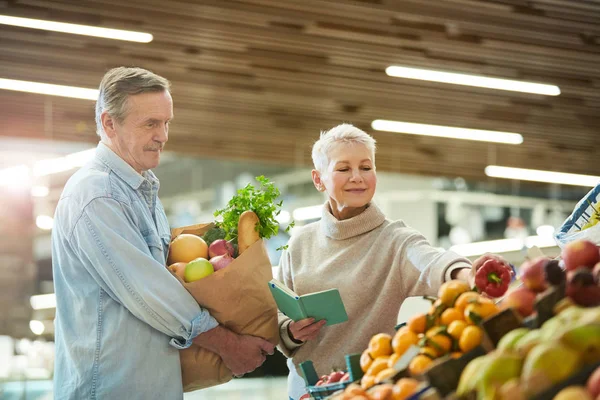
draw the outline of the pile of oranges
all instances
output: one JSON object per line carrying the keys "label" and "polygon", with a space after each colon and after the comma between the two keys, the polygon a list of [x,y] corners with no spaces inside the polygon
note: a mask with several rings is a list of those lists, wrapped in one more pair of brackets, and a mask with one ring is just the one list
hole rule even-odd
{"label": "pile of oranges", "polygon": [[[397,372],[393,367],[408,348],[414,345],[419,346],[419,353],[410,362],[408,369],[411,376],[415,377],[425,372],[437,358],[448,355],[458,357],[480,345],[485,334],[479,324],[485,319],[501,311],[494,301],[471,290],[467,283],[453,279],[443,284],[438,291],[438,298],[434,301],[428,313],[414,316],[392,336],[384,333],[377,334],[371,338],[367,349],[361,354],[360,365],[365,374],[360,383],[361,388],[365,390],[394,376]],[[393,397],[394,400],[401,397]]]}

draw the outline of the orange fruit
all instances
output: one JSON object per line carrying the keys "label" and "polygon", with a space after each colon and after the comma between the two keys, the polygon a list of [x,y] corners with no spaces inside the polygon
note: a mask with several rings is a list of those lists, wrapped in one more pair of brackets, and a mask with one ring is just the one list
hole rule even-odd
{"label": "orange fruit", "polygon": [[432,362],[432,359],[425,355],[416,355],[410,363],[408,368],[409,372],[412,376],[416,376],[421,374],[427,370]]}
{"label": "orange fruit", "polygon": [[378,375],[383,370],[388,368],[388,365],[389,357],[385,356],[383,356],[375,359],[367,371],[366,374],[374,377]]}
{"label": "orange fruit", "polygon": [[464,328],[459,340],[459,347],[461,351],[465,353],[473,349],[482,343],[483,335],[483,330],[477,326],[471,325]]}
{"label": "orange fruit", "polygon": [[448,334],[454,338],[455,340],[459,339],[463,331],[468,324],[463,320],[454,320],[448,325],[447,330]]}
{"label": "orange fruit", "polygon": [[481,296],[476,292],[472,291],[467,291],[469,292],[462,293],[456,300],[454,307],[456,309],[460,312],[463,313],[467,305],[474,301],[478,300]]}
{"label": "orange fruit", "polygon": [[358,384],[356,383],[352,383],[344,390],[344,395],[354,395],[358,396],[359,395],[364,395],[366,394],[365,390]]}
{"label": "orange fruit", "polygon": [[464,310],[464,314],[466,322],[470,324],[479,324],[483,320],[496,314],[500,311],[499,307],[491,300],[483,297],[480,297],[478,301],[468,304]]}
{"label": "orange fruit", "polygon": [[366,389],[364,390],[368,389],[374,385],[375,383],[374,384],[375,377],[367,374],[368,375],[364,375],[361,380],[361,388]]}
{"label": "orange fruit", "polygon": [[197,258],[204,258],[208,259],[208,247],[205,241],[199,236],[191,234],[181,234],[172,241],[169,247],[168,262],[167,264],[170,265],[179,262],[187,263]]}
{"label": "orange fruit", "polygon": [[185,268],[187,264],[187,263],[183,262],[178,262],[172,264],[168,266],[169,271],[173,273],[180,278],[181,278],[182,281],[186,279],[184,278]]}
{"label": "orange fruit", "polygon": [[436,358],[437,358],[438,354],[437,350],[434,348],[430,346],[425,346],[420,349],[419,354],[422,354],[428,356],[433,359]]}
{"label": "orange fruit", "polygon": [[442,284],[438,291],[438,298],[440,299],[441,303],[449,307],[453,307],[455,302],[461,293],[471,291],[468,283],[458,280],[452,280]]}
{"label": "orange fruit", "polygon": [[392,343],[392,338],[389,334],[381,333],[373,336],[370,341],[368,347],[369,352],[371,356],[375,359],[382,356],[387,356],[391,355],[393,351],[391,341]]}
{"label": "orange fruit", "polygon": [[378,373],[375,378],[375,384],[379,384],[383,381],[392,377],[398,373],[398,371],[393,368],[386,368]]}
{"label": "orange fruit", "polygon": [[416,345],[419,341],[418,334],[408,329],[404,330],[401,329],[395,334],[392,340],[392,348],[395,353],[401,355],[412,345]]}
{"label": "orange fruit", "polygon": [[461,352],[452,352],[450,355],[451,357],[456,359],[461,357],[464,354]]}
{"label": "orange fruit", "polygon": [[403,354],[393,353],[389,358],[388,362],[388,366],[389,368],[393,368],[396,363],[400,358],[402,355]]}
{"label": "orange fruit", "polygon": [[362,352],[360,359],[360,365],[363,372],[366,372],[372,364],[373,363],[373,359],[369,353],[368,349]]}
{"label": "orange fruit", "polygon": [[384,384],[376,387],[369,393],[371,399],[374,400],[393,400],[392,394],[393,390],[393,385],[391,384]]}
{"label": "orange fruit", "polygon": [[419,333],[424,333],[426,328],[426,314],[419,314],[414,316],[409,319],[406,326],[413,332],[418,334]]}
{"label": "orange fruit", "polygon": [[458,320],[464,320],[464,317],[462,312],[455,308],[448,308],[441,314],[440,323],[447,326],[452,322]]}
{"label": "orange fruit", "polygon": [[436,350],[438,357],[443,355],[447,353],[451,350],[453,344],[452,339],[443,333],[439,333],[429,338],[427,342],[430,346]]}
{"label": "orange fruit", "polygon": [[410,378],[400,378],[395,384],[393,390],[393,400],[404,400],[414,394],[419,384],[417,380]]}

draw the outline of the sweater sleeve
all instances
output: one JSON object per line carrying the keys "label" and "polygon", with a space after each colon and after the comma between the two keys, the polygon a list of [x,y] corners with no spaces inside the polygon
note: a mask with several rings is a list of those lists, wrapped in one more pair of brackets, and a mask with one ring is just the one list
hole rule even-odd
{"label": "sweater sleeve", "polygon": [[[298,349],[303,345],[293,341],[289,334],[288,327],[292,320],[281,312],[278,310],[278,317],[279,333],[281,339],[277,347],[282,354],[289,358],[293,357],[297,349]],[[281,256],[280,266],[277,273],[277,279],[293,290],[293,284],[290,271],[290,257],[288,251],[284,250]]]}
{"label": "sweater sleeve", "polygon": [[403,228],[408,230],[408,234],[404,235],[404,239],[400,246],[400,260],[405,264],[402,270],[411,269],[418,274],[418,279],[410,289],[408,295],[413,296],[427,295],[436,296],[438,290],[442,283],[450,279],[451,274],[454,270],[466,268],[471,268],[471,262],[467,259],[453,252],[444,250],[430,245],[426,238],[417,231],[411,228]]}

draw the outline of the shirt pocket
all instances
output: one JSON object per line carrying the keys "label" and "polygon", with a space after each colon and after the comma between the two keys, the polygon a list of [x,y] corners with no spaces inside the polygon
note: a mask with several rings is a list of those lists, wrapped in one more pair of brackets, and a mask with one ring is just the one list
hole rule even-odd
{"label": "shirt pocket", "polygon": [[143,236],[153,257],[156,260],[163,265],[166,265],[166,253],[168,249],[168,244],[166,249],[162,239],[158,235],[153,232],[151,232]]}

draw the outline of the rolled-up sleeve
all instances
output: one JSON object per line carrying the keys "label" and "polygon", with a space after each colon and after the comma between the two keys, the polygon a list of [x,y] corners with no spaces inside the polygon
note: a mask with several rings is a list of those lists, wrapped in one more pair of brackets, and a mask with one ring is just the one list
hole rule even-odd
{"label": "rolled-up sleeve", "polygon": [[191,295],[167,269],[166,267],[153,258],[147,243],[127,210],[128,206],[112,198],[96,198],[85,207],[69,238],[73,248],[78,253],[84,267],[113,299],[121,304],[136,317],[159,331],[171,337],[170,344],[179,349],[190,347],[194,337],[217,326],[218,322],[205,309],[201,308]]}

